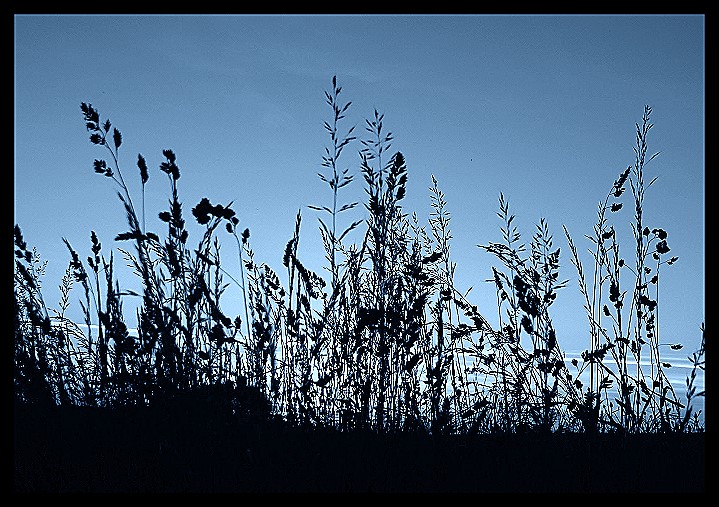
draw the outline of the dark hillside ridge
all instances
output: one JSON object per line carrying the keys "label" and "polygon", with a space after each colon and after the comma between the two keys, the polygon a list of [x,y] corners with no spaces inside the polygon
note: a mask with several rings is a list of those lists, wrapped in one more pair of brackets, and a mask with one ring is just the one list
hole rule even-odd
{"label": "dark hillside ridge", "polygon": [[249,416],[231,417],[185,408],[183,417],[173,409],[93,409],[75,407],[42,409],[18,406],[14,415],[14,488],[16,492],[109,493],[362,493],[366,492],[417,493],[531,493],[581,492],[666,493],[703,493],[705,486],[705,433],[617,435],[550,434],[447,436],[405,433],[381,435],[367,432],[346,432],[317,428],[292,428],[282,423]]}

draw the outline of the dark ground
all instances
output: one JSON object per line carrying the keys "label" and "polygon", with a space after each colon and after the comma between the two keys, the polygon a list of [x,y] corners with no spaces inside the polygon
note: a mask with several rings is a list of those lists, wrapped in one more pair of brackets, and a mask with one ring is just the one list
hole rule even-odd
{"label": "dark ground", "polygon": [[109,411],[72,408],[42,410],[14,407],[14,489],[16,493],[56,492],[201,493],[362,493],[366,492],[419,493],[585,493],[703,493],[705,488],[705,435],[602,435],[592,438],[581,435],[503,435],[468,437],[433,437],[416,435],[343,434],[326,430],[305,431],[267,422],[231,420],[208,413],[202,415],[168,410]]}

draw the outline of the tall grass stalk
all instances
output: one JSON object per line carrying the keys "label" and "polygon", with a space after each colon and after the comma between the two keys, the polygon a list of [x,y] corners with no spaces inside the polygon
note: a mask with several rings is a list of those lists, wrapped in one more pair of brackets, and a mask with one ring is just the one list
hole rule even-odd
{"label": "tall grass stalk", "polygon": [[[659,269],[662,264],[672,265],[678,257],[664,258],[670,250],[666,242],[667,233],[661,228],[650,229],[645,225],[644,208],[645,192],[656,180],[645,183],[645,166],[659,154],[657,153],[647,159],[648,135],[652,125],[650,121],[651,108],[646,105],[641,124],[636,125],[635,163],[620,174],[598,209],[598,217],[593,236],[586,236],[594,245],[594,250],[590,252],[594,260],[591,293],[587,285],[578,252],[566,227],[564,231],[572,252],[572,261],[578,271],[579,285],[590,327],[590,348],[582,354],[583,364],[588,364],[591,372],[587,400],[593,400],[595,413],[602,412],[602,420],[597,416],[591,421],[590,425],[605,424],[612,428],[632,432],[669,429],[669,410],[678,411],[681,407],[664,370],[670,364],[662,361],[659,348],[658,295]],[[619,199],[623,194],[628,181],[633,198],[634,214],[631,229],[635,243],[634,269],[628,265],[620,253],[617,229],[610,222],[607,213],[618,214],[624,205]],[[626,284],[622,283],[623,274],[631,279],[632,288],[627,311],[624,304],[627,297]],[[615,381],[618,396],[614,401],[617,409],[609,398],[610,389]],[[649,354],[649,373],[645,372],[642,365],[646,348]],[[608,354],[612,359],[612,365],[605,361]],[[650,258],[655,261],[654,267],[649,265]],[[673,344],[673,348],[681,348],[680,344]],[[659,424],[659,428],[646,426]],[[609,325],[603,323],[608,319]]]}

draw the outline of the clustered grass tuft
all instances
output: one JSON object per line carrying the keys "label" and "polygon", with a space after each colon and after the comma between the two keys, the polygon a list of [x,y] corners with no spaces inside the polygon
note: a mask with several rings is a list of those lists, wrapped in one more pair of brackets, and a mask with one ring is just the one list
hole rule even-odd
{"label": "clustered grass tuft", "polygon": [[[222,399],[222,406],[237,414],[279,418],[292,425],[368,431],[441,434],[589,432],[679,432],[704,431],[694,407],[696,370],[703,369],[704,344],[690,359],[694,367],[687,381],[686,401],[679,399],[668,380],[659,337],[659,270],[674,264],[663,228],[650,228],[644,215],[645,173],[651,109],[647,107],[637,131],[635,164],[622,171],[598,209],[598,218],[591,237],[593,265],[587,272],[568,230],[564,228],[588,318],[588,350],[569,364],[557,338],[550,308],[568,281],[559,278],[560,252],[543,218],[526,246],[503,194],[498,199],[503,241],[479,246],[497,260],[491,280],[497,296],[497,320],[494,326],[456,285],[451,250],[451,212],[435,176],[429,189],[432,211],[426,225],[402,207],[409,179],[406,156],[391,149],[394,138],[384,125],[384,115],[375,110],[360,138],[343,124],[352,102],[342,102],[336,76],[325,98],[332,112],[324,126],[330,137],[318,178],[331,189],[329,204],[316,206],[330,281],[307,268],[300,257],[301,209],[283,255],[284,282],[272,267],[255,259],[248,228],[242,228],[233,207],[202,198],[190,211],[202,234],[192,244],[180,195],[180,163],[173,150],[163,150],[159,168],[170,190],[167,209],[158,214],[157,233],[146,229],[145,188],[151,179],[146,159],[139,153],[136,164],[142,192],[138,209],[121,168],[122,134],[89,103],[80,104],[89,139],[109,156],[93,162],[94,171],[114,184],[127,220],[127,230],[113,238],[132,246],[118,249],[142,284],[142,294],[122,290],[114,274],[114,253],[106,253],[93,230],[87,261],[65,240],[71,258],[62,282],[59,309],[48,310],[40,287],[45,265],[15,225],[15,282],[14,387],[18,403],[112,407],[161,405],[197,396]],[[359,203],[342,201],[340,191],[355,182],[341,155],[357,139],[365,195],[365,220],[343,220]],[[622,212],[628,183],[634,209],[632,262],[626,262],[612,218]],[[222,302],[229,282],[237,285],[242,295],[240,315],[226,315]],[[221,234],[231,235],[238,260],[237,269],[226,269],[221,262]],[[66,316],[71,292],[79,284],[84,323],[75,323]],[[128,327],[122,304],[124,297],[140,297],[136,325]]]}

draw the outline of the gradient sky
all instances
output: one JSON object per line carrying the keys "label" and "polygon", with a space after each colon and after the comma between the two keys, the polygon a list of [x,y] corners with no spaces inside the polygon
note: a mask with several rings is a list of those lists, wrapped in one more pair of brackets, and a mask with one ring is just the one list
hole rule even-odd
{"label": "gradient sky", "polygon": [[[376,110],[385,114],[384,127],[395,135],[392,150],[404,153],[410,177],[404,207],[425,223],[431,211],[429,189],[434,174],[452,212],[452,256],[457,265],[457,284],[493,323],[497,318],[495,286],[485,282],[499,262],[476,246],[501,241],[498,199],[502,191],[527,245],[541,217],[545,217],[561,254],[561,278],[571,281],[559,294],[552,315],[561,347],[578,352],[589,347],[587,321],[562,226],[566,225],[590,272],[589,241],[597,209],[621,171],[634,163],[635,124],[641,121],[645,103],[653,108],[648,152],[662,152],[646,169],[647,179],[659,177],[646,194],[645,224],[667,230],[670,249],[680,260],[661,271],[660,328],[663,343],[684,343],[683,358],[697,347],[704,318],[705,186],[705,20],[703,16],[538,16],[370,16],[366,15],[170,16],[21,15],[15,17],[15,221],[48,264],[43,290],[49,307],[57,307],[60,280],[70,258],[61,238],[65,237],[84,258],[90,253],[90,230],[96,231],[106,254],[114,247],[122,286],[136,290],[140,287],[123,264],[114,235],[127,230],[123,209],[111,180],[93,172],[93,160],[108,154],[88,141],[79,103],[90,102],[123,133],[120,164],[137,201],[141,186],[135,163],[140,152],[151,168],[147,192],[147,229],[166,234],[156,214],[166,208],[169,184],[159,168],[163,149],[173,149],[182,175],[178,187],[194,245],[202,232],[189,211],[205,196],[215,203],[234,203],[242,228],[249,227],[256,259],[281,273],[284,244],[291,238],[298,209],[304,214],[299,255],[306,265],[322,273],[323,255],[316,212],[306,206],[330,204],[331,192],[317,176],[329,137],[322,125],[332,113],[323,98],[336,74],[345,101],[353,101],[344,124],[363,136],[364,121]],[[364,198],[357,142],[347,147],[340,161],[358,176],[343,195],[346,202]],[[613,217],[629,264],[633,254],[631,193],[627,190],[624,209]],[[236,275],[236,258],[230,238],[224,233],[225,268]],[[345,222],[365,216],[362,208],[344,215]],[[72,311],[79,316],[80,291],[75,290]],[[225,308],[238,293],[229,288]],[[135,325],[134,312],[127,316],[129,326]]]}

